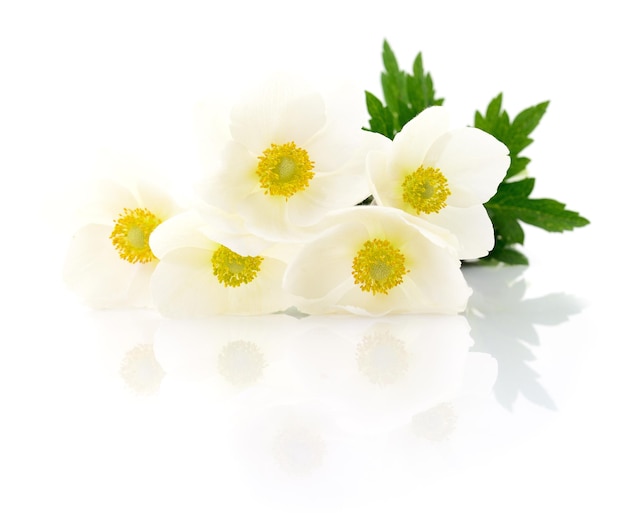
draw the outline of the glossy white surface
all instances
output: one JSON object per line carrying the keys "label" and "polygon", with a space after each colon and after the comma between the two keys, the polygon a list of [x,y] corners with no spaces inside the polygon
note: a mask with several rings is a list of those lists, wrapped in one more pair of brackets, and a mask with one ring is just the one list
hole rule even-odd
{"label": "glossy white surface", "polygon": [[[287,2],[218,5],[188,1],[164,6],[134,1],[97,3],[24,2],[0,9],[3,78],[0,131],[4,188],[2,290],[5,309],[0,358],[0,525],[5,526],[328,526],[568,526],[624,526],[624,386],[622,211],[624,82],[619,68],[624,40],[614,4],[604,1],[561,8],[549,2],[526,2],[522,8],[504,7],[501,2],[445,2],[414,8],[414,17],[393,15],[405,2],[358,5],[322,1],[297,9]],[[267,68],[294,67],[326,80],[340,75],[377,94],[382,38],[388,38],[405,69],[420,49],[439,93],[464,125],[501,90],[512,113],[544,100],[553,101],[528,151],[537,185],[534,196],[557,198],[593,221],[590,226],[561,236],[527,228],[528,269],[469,269],[466,274],[475,291],[467,315],[448,318],[405,317],[380,320],[275,317],[177,324],[147,312],[89,312],[63,288],[58,276],[67,241],[59,195],[86,176],[99,147],[128,150],[155,163],[184,188],[200,174],[193,127],[193,105],[203,97],[236,91],[240,83]]]}

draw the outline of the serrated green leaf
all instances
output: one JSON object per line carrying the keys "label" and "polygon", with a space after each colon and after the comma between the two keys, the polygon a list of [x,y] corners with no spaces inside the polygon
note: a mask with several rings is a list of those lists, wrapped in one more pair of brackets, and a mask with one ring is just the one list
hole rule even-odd
{"label": "serrated green leaf", "polygon": [[529,163],[530,159],[526,157],[515,157],[511,160],[511,164],[507,172],[508,176],[509,174],[508,178],[518,175],[524,171]]}
{"label": "serrated green leaf", "polygon": [[[443,104],[443,98],[436,98],[432,78],[429,74],[424,71],[421,53],[419,53],[413,63],[413,70],[412,75],[400,69],[395,55],[388,42],[384,40],[382,56],[384,69],[380,76],[384,102],[383,112],[376,108],[376,117],[370,113],[370,130],[381,133],[392,139],[403,127],[407,123],[427,107]],[[391,121],[391,130],[388,128]]]}
{"label": "serrated green leaf", "polygon": [[503,99],[503,93],[499,93],[496,97],[492,99],[487,108],[484,119],[486,123],[495,125],[500,117],[502,101]]}
{"label": "serrated green leaf", "polygon": [[492,135],[506,145],[510,153],[511,163],[506,175],[506,179],[515,176],[525,169],[530,160],[526,158],[522,158],[518,155],[534,141],[529,136],[537,126],[545,113],[549,104],[548,100],[523,110],[511,121],[507,112],[502,109],[503,94],[501,92],[489,102],[484,116],[477,112],[475,113],[474,126]]}
{"label": "serrated green leaf", "polygon": [[499,186],[496,194],[487,202],[488,204],[497,203],[501,203],[522,198],[528,197],[531,193],[534,187],[535,179],[529,177],[514,181],[504,181]]}
{"label": "serrated green leaf", "polygon": [[[488,262],[503,262],[509,264],[528,264],[527,258],[515,247],[524,243],[524,231],[521,223],[533,225],[549,231],[559,232],[587,225],[589,221],[575,212],[567,210],[563,204],[555,200],[530,198],[535,182],[534,178],[514,178],[522,173],[530,162],[530,158],[519,155],[522,151],[532,144],[533,140],[530,136],[541,120],[549,105],[548,101],[526,108],[512,119],[503,107],[503,94],[499,93],[488,104],[483,115],[478,110],[474,116],[474,126],[492,135],[508,147],[511,161],[509,168],[495,195],[485,205],[494,228],[495,246],[488,256],[480,260]],[[396,57],[389,43],[384,40],[382,56],[384,70],[380,77],[383,97],[382,101],[366,90],[366,104],[370,117],[370,131],[380,133],[391,139],[413,118],[428,107],[443,104],[444,99],[436,97],[431,75],[424,70],[422,53],[418,53],[413,62],[411,74],[401,70]]]}
{"label": "serrated green leaf", "polygon": [[387,40],[384,40],[383,45],[382,59],[385,70],[391,74],[396,74],[400,72],[399,66],[396,58],[394,53]]}
{"label": "serrated green leaf", "polygon": [[517,115],[511,124],[507,139],[507,145],[512,153],[517,154],[532,143],[533,140],[528,137],[535,129],[544,115],[550,102],[545,101],[522,111]]}
{"label": "serrated green leaf", "polygon": [[590,222],[576,212],[565,209],[565,205],[553,199],[537,199],[521,198],[516,200],[512,199],[499,202],[489,202],[488,208],[497,214],[509,217],[516,218],[525,223],[530,224],[551,232],[562,232],[587,225]]}
{"label": "serrated green leaf", "polygon": [[365,130],[368,130],[380,133],[390,138],[393,137],[393,119],[389,110],[383,106],[382,102],[372,93],[365,91],[366,101],[366,105],[370,118],[369,122],[370,128]]}

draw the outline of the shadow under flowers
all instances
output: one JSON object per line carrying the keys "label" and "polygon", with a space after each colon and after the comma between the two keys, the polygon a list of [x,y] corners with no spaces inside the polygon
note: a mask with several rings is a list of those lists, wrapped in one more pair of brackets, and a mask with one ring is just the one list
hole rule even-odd
{"label": "shadow under flowers", "polygon": [[551,410],[556,410],[557,406],[549,392],[539,381],[539,375],[530,364],[537,359],[532,350],[540,344],[537,326],[555,326],[565,323],[573,316],[581,312],[586,304],[580,299],[565,293],[550,293],[536,298],[527,298],[527,284],[524,274],[526,266],[488,267],[474,266],[464,269],[465,277],[474,291],[470,299],[466,313],[474,343],[471,350],[488,353],[497,360],[498,374],[493,390],[496,399],[505,409],[512,410],[515,402],[521,396],[538,405]]}

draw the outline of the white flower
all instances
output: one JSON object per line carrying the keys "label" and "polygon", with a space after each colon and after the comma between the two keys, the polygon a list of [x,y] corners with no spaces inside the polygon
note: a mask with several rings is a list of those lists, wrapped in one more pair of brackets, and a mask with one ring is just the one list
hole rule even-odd
{"label": "white flower", "polygon": [[263,85],[258,93],[253,94],[232,109],[230,129],[232,138],[225,147],[222,168],[208,180],[201,191],[203,198],[210,204],[242,216],[248,230],[260,236],[274,240],[292,240],[301,236],[301,229],[313,225],[329,211],[354,205],[365,199],[370,193],[365,171],[365,143],[375,142],[378,146],[380,138],[360,130],[365,117],[361,114],[358,94],[349,93],[342,97],[326,98],[291,76],[276,75]]}
{"label": "white flower", "polygon": [[167,192],[149,180],[157,174],[129,159],[109,158],[102,160],[99,170],[109,177],[94,182],[84,200],[81,217],[81,226],[74,235],[69,247],[63,271],[63,277],[68,287],[82,297],[88,305],[97,308],[130,307],[151,307],[149,281],[158,261],[149,246],[150,235],[156,226],[180,210]]}
{"label": "white flower", "polygon": [[457,313],[464,310],[471,291],[460,270],[460,262],[454,250],[450,247],[451,237],[448,232],[412,218],[398,209],[379,206],[359,206],[330,215],[327,220],[329,228],[303,248],[290,264],[285,277],[285,288],[303,299],[295,305],[305,313],[321,313],[339,311],[361,314],[382,315],[395,312],[432,313]]}
{"label": "white flower", "polygon": [[282,281],[286,264],[268,250],[254,255],[237,253],[225,245],[215,236],[207,236],[206,232],[213,232],[196,211],[189,211],[173,218],[158,227],[151,238],[151,247],[160,260],[152,278],[152,291],[156,307],[163,315],[174,318],[196,318],[219,314],[233,314],[248,315],[278,312],[291,306],[291,298],[282,290]]}
{"label": "white flower", "polygon": [[431,107],[421,112],[398,133],[385,150],[372,152],[368,158],[368,173],[373,186],[373,194],[378,204],[398,208],[451,231],[458,239],[459,258],[464,259],[479,258],[486,255],[494,246],[494,236],[492,224],[483,205],[496,193],[499,183],[503,180],[510,163],[507,147],[490,135],[478,129],[469,127],[450,130],[447,112],[441,107]]}

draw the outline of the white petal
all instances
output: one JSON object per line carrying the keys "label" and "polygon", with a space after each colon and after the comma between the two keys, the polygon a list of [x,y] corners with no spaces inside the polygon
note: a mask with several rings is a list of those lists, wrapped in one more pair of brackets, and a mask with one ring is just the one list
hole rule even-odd
{"label": "white petal", "polygon": [[317,299],[326,296],[351,277],[352,260],[359,245],[369,237],[367,231],[360,223],[348,222],[339,224],[316,239],[306,244],[290,264],[285,274],[284,284],[286,289],[296,295],[312,299]]}
{"label": "white petal", "polygon": [[224,208],[234,208],[241,199],[251,194],[261,192],[256,172],[258,161],[241,143],[230,142],[226,147],[223,153],[223,161],[221,169],[210,179],[203,182],[201,190],[202,198],[208,203]]}
{"label": "white petal", "polygon": [[99,308],[124,306],[128,304],[128,293],[131,288],[138,269],[143,268],[150,272],[154,269],[154,264],[132,264],[121,259],[112,244],[109,238],[111,227],[94,224],[89,224],[78,231],[75,235],[70,244],[63,271],[63,277],[68,287],[84,299],[88,305]]}
{"label": "white petal", "polygon": [[438,213],[425,216],[427,221],[446,229],[455,235],[458,241],[458,248],[459,258],[463,260],[476,259],[485,256],[493,247],[495,243],[493,225],[483,205],[459,208],[451,206],[446,207]]}
{"label": "white petal", "polygon": [[114,223],[123,212],[125,208],[133,209],[140,205],[134,193],[127,187],[111,179],[95,180],[85,191],[85,196],[81,197],[83,201],[79,206],[77,217],[82,220],[82,225],[90,223],[96,223],[109,226],[113,226]]}
{"label": "white petal", "polygon": [[138,206],[146,208],[155,215],[163,220],[167,219],[174,215],[179,210],[170,194],[166,190],[147,181],[138,181],[136,185]]}
{"label": "white petal", "polygon": [[503,179],[510,164],[510,160],[506,146],[484,131],[474,128],[468,127],[451,131],[438,139],[427,152],[424,161],[425,165],[439,168],[447,179],[452,193],[448,200],[448,204],[460,207],[467,207],[484,203],[496,193],[498,186]]}
{"label": "white petal", "polygon": [[[437,313],[457,313],[465,308],[470,291],[460,270],[460,262],[455,252],[446,239],[448,235],[440,237],[437,233],[440,228],[429,229],[426,224],[395,209],[377,206],[353,208],[330,215],[323,225],[335,225],[306,246],[290,265],[285,278],[285,287],[306,300],[297,304],[301,309],[310,313],[332,312],[338,309],[354,313],[364,313],[378,315],[394,312]],[[373,238],[382,238],[391,241],[404,254],[408,271],[402,284],[385,294],[374,294],[362,291],[352,278],[352,263],[355,255],[364,242]]]}
{"label": "white petal", "polygon": [[[243,144],[253,153],[259,154],[274,142],[284,140],[280,128],[288,123],[286,132],[294,132],[301,141],[305,141],[323,125],[324,120],[323,103],[320,111],[320,99],[302,79],[288,74],[278,73],[269,77],[256,90],[245,95],[239,104],[234,107],[231,116],[231,132],[233,139]],[[303,132],[297,132],[298,120],[303,125]],[[296,137],[284,141],[296,140]]]}
{"label": "white petal", "polygon": [[254,256],[263,253],[266,249],[274,244],[271,240],[264,239],[249,232],[242,217],[215,210],[210,215],[206,210],[202,216],[204,222],[196,230],[207,238],[229,248],[240,255],[247,256]]}
{"label": "white petal", "polygon": [[298,233],[298,226],[292,226],[287,219],[287,202],[284,197],[266,195],[262,193],[258,193],[248,196],[239,203],[237,210],[245,220],[246,228],[251,232],[260,237],[275,241],[284,241],[297,240],[300,236]]}
{"label": "white petal", "polygon": [[269,313],[286,309],[291,303],[291,298],[282,291],[281,283],[285,265],[279,261],[267,258],[263,261],[260,273],[252,282],[236,287],[227,287],[220,283],[212,272],[211,259],[212,251],[190,248],[182,248],[170,252],[159,263],[152,279],[152,289],[154,300],[159,310],[163,315],[174,318],[195,318],[218,314],[239,314],[243,315]]}
{"label": "white petal", "polygon": [[189,211],[172,217],[159,225],[152,233],[150,237],[150,246],[153,253],[160,259],[169,251],[182,247],[189,247],[206,248],[212,245],[202,233],[197,229],[205,224],[204,219],[194,211]]}
{"label": "white petal", "polygon": [[392,145],[390,169],[394,178],[404,178],[407,174],[416,170],[423,162],[427,152],[433,143],[443,134],[448,131],[449,121],[447,112],[443,107],[435,106],[426,109],[406,124],[403,128],[395,137]]}
{"label": "white petal", "polygon": [[336,210],[357,205],[370,195],[370,187],[362,169],[357,168],[353,171],[345,169],[333,174],[316,175],[311,182],[309,187],[290,198],[286,205],[286,210],[288,221],[299,226],[308,226],[320,221],[325,214]]}
{"label": "white petal", "polygon": [[367,162],[367,170],[370,180],[372,189],[372,193],[378,205],[402,208],[404,204],[401,186],[402,180],[399,174],[393,174],[388,171],[388,153],[381,151],[373,151],[368,155]]}
{"label": "white petal", "polygon": [[211,259],[212,251],[195,248],[179,248],[168,252],[158,264],[152,278],[151,286],[153,298],[156,306],[160,313],[169,317],[189,317],[198,316],[207,311],[213,297],[212,282],[216,282],[211,272]]}
{"label": "white petal", "polygon": [[[306,146],[312,138],[324,127],[326,120],[325,102],[320,94],[307,94],[291,101],[284,105],[284,107],[277,115],[277,121],[272,134],[272,141],[279,145],[293,141],[298,146]],[[270,145],[265,146],[267,149]]]}
{"label": "white petal", "polygon": [[406,265],[409,270],[402,284],[389,291],[387,295],[366,293],[356,286],[337,303],[351,313],[366,313],[370,315],[384,315],[388,313],[404,313],[458,314],[464,310],[471,291],[467,285],[460,269],[460,263],[450,251],[432,244],[419,236],[414,236],[402,249],[406,259]]}

